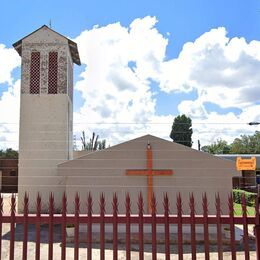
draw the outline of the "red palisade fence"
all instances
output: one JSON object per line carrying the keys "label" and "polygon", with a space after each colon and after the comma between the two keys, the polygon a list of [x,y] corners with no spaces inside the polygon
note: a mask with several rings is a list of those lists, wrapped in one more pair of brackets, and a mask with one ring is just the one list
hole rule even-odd
{"label": "red palisade fence", "polygon": [[[35,246],[35,259],[40,259],[41,255],[40,247],[43,233],[42,224],[48,225],[48,260],[56,259],[54,245],[54,230],[60,225],[60,238],[61,260],[68,259],[66,231],[66,226],[71,225],[75,226],[73,239],[74,253],[74,259],[79,259],[81,252],[85,250],[88,260],[93,259],[92,249],[94,238],[99,237],[100,260],[105,260],[106,226],[112,228],[112,241],[113,259],[119,259],[118,244],[122,234],[125,239],[125,254],[127,260],[131,260],[131,244],[139,243],[138,255],[140,260],[145,259],[146,237],[151,245],[151,256],[153,260],[157,259],[160,252],[158,247],[159,241],[163,237],[163,245],[159,247],[164,249],[165,260],[170,260],[174,255],[178,255],[178,259],[184,259],[183,243],[189,236],[190,244],[190,259],[196,259],[198,253],[196,247],[198,243],[197,234],[199,228],[203,228],[203,233],[199,234],[203,237],[204,251],[204,259],[210,259],[210,245],[211,237],[210,227],[215,227],[216,242],[218,259],[224,259],[223,252],[224,247],[230,248],[230,253],[232,260],[237,258],[235,231],[235,225],[241,225],[243,229],[243,245],[244,259],[250,259],[250,238],[248,225],[255,225],[255,242],[257,259],[260,260],[260,235],[259,202],[256,198],[255,209],[255,216],[247,216],[246,197],[242,195],[242,216],[234,216],[233,195],[229,195],[227,202],[228,215],[223,215],[221,211],[221,201],[218,193],[215,198],[216,215],[208,215],[209,203],[206,194],[202,194],[202,210],[201,215],[197,215],[196,208],[200,202],[195,199],[194,195],[190,193],[189,204],[189,215],[183,215],[183,202],[180,192],[177,196],[175,208],[177,214],[171,214],[170,209],[170,197],[165,193],[162,203],[164,211],[158,214],[159,205],[153,193],[150,204],[151,214],[145,214],[145,208],[143,197],[140,192],[137,203],[138,212],[131,214],[131,200],[128,192],[126,196],[122,214],[120,210],[119,199],[116,193],[112,197],[112,214],[106,214],[106,203],[104,194],[100,194],[99,205],[99,214],[93,212],[94,200],[89,192],[86,203],[81,205],[85,213],[80,213],[80,197],[78,192],[75,196],[74,205],[74,214],[67,214],[67,198],[65,192],[62,198],[61,213],[55,214],[55,208],[56,202],[53,194],[50,194],[48,205],[48,214],[43,214],[41,196],[37,194],[35,212],[29,215],[29,196],[25,193],[22,214],[16,213],[16,196],[12,194],[10,206],[11,211],[4,215],[3,208],[3,197],[0,195],[0,260],[2,259],[5,250],[5,255],[9,253],[9,260],[16,259],[15,255],[16,231],[16,224],[21,224],[23,232],[22,251],[22,260],[28,259],[32,249],[28,237],[28,227],[32,224],[35,228],[35,238],[33,242]],[[3,225],[10,225],[9,248],[3,247],[2,237]],[[81,246],[80,226],[84,224],[87,228],[86,234],[81,232],[84,237],[83,241],[85,245]],[[228,228],[230,232],[230,239],[223,240],[223,228]],[[177,248],[175,252],[171,251],[171,238],[177,239]],[[138,233],[138,241],[134,240],[135,235],[132,230]],[[151,227],[149,231],[143,228],[147,226]],[[95,231],[98,236],[93,236]]]}

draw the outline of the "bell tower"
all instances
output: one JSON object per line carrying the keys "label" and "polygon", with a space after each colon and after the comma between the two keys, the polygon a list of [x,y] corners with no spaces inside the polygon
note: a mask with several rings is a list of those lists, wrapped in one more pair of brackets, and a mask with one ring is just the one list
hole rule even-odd
{"label": "bell tower", "polygon": [[26,191],[30,197],[30,210],[34,211],[34,201],[38,192],[42,195],[43,209],[46,208],[50,192],[54,193],[56,207],[58,207],[59,202],[65,187],[61,186],[63,182],[61,177],[57,175],[57,165],[62,162],[72,159],[73,147],[73,67],[74,63],[80,66],[80,60],[76,43],[56,32],[45,25],[38,29],[17,42],[13,45],[21,57],[22,61],[21,72],[20,124],[19,139],[18,193],[18,210],[22,211],[24,195]]}

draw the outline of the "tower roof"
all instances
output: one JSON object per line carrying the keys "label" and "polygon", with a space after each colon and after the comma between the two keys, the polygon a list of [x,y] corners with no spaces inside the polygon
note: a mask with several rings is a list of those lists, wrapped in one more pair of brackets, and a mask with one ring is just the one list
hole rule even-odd
{"label": "tower roof", "polygon": [[75,64],[80,65],[81,65],[80,57],[79,56],[77,44],[71,40],[57,32],[45,25],[44,25],[39,28],[21,39],[13,44],[13,46],[19,54],[21,57],[22,51],[22,41],[31,35],[44,28],[45,28],[58,35],[62,37],[68,41],[68,43],[72,59]]}

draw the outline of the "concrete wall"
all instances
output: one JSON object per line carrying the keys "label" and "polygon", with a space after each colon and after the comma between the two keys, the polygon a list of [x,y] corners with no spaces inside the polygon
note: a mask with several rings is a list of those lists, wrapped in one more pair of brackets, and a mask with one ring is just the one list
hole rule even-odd
{"label": "concrete wall", "polygon": [[[73,157],[73,130],[72,126],[73,122],[73,111],[72,96],[68,94],[73,90],[73,83],[69,75],[73,74],[73,69],[73,65],[67,39],[52,31],[44,27],[32,34],[22,40],[22,69],[20,117],[19,159],[19,195],[18,208],[21,212],[23,205],[23,197],[25,192],[28,192],[30,196],[30,210],[33,211],[35,206],[33,201],[39,191],[43,197],[43,211],[47,211],[47,205],[49,193],[53,192],[57,200],[59,201],[64,190],[62,177],[57,176],[56,165]],[[30,94],[30,73],[31,51],[40,51],[40,94]],[[58,73],[57,94],[48,94],[48,56],[51,51],[58,51]],[[55,204],[58,211],[60,206]]]}
{"label": "concrete wall", "polygon": [[101,193],[105,194],[107,202],[107,213],[112,213],[111,202],[114,191],[118,194],[120,207],[119,211],[124,213],[124,200],[126,192],[130,192],[132,203],[132,212],[137,213],[137,201],[139,192],[142,191],[145,203],[145,208],[147,208],[147,177],[143,176],[126,176],[126,169],[146,169],[146,150],[147,142],[150,141],[153,151],[153,169],[172,169],[174,173],[173,176],[162,176],[154,177],[154,191],[156,195],[158,203],[158,212],[163,213],[162,201],[164,193],[167,192],[171,202],[171,212],[176,212],[176,196],[180,192],[182,196],[184,213],[189,213],[189,195],[192,191],[195,197],[197,213],[202,213],[201,200],[203,192],[206,192],[209,200],[209,213],[215,213],[215,194],[219,193],[222,201],[223,213],[227,212],[227,195],[231,192],[232,186],[232,177],[236,172],[234,162],[218,158],[208,154],[191,149],[186,147],[148,135],[98,152],[93,152],[87,155],[71,161],[62,164],[58,166],[58,172],[60,176],[65,176],[67,185],[66,190],[68,197],[68,210],[73,213],[73,200],[76,192],[80,193],[82,209],[83,213],[85,210],[85,203],[88,193],[91,192],[94,200],[94,211],[96,214],[99,210],[98,200]]}

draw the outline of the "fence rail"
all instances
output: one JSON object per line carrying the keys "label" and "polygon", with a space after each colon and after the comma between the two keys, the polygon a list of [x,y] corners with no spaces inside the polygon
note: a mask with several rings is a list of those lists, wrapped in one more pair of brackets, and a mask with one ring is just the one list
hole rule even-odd
{"label": "fence rail", "polygon": [[242,216],[234,216],[233,198],[231,193],[228,199],[229,215],[221,215],[220,195],[216,195],[215,201],[216,215],[208,215],[208,202],[206,194],[203,195],[202,201],[203,211],[202,215],[195,215],[195,200],[193,194],[191,194],[189,203],[190,211],[189,215],[182,215],[182,197],[178,194],[176,203],[177,209],[177,214],[170,214],[169,210],[170,206],[170,202],[167,194],[165,194],[163,202],[164,212],[157,214],[156,209],[157,203],[154,194],[151,200],[151,214],[144,214],[144,203],[142,194],[139,195],[138,202],[138,214],[131,214],[131,202],[129,194],[126,195],[125,202],[125,214],[118,214],[118,196],[114,194],[112,202],[112,214],[106,214],[106,203],[104,195],[101,194],[99,202],[100,211],[99,214],[93,214],[92,208],[93,202],[91,194],[88,195],[86,206],[86,214],[80,214],[80,199],[78,194],[76,194],[74,204],[74,214],[67,214],[67,201],[66,194],[63,195],[61,214],[54,214],[54,198],[52,193],[49,198],[49,214],[42,214],[41,209],[42,203],[41,198],[38,194],[36,201],[36,214],[29,214],[29,198],[25,193],[24,202],[23,214],[16,213],[16,197],[12,194],[11,201],[11,209],[10,214],[3,214],[3,196],[0,197],[0,260],[2,253],[2,228],[3,224],[10,224],[10,234],[9,259],[13,260],[15,251],[15,225],[21,223],[23,230],[23,240],[22,259],[27,259],[28,247],[28,224],[35,224],[35,259],[40,259],[41,229],[41,224],[48,224],[48,259],[53,259],[53,233],[55,224],[60,224],[61,241],[61,259],[66,260],[66,227],[69,223],[74,225],[74,259],[79,259],[79,230],[80,224],[85,224],[87,227],[86,235],[87,255],[87,259],[92,259],[93,232],[92,231],[93,225],[99,225],[100,260],[105,259],[105,227],[108,223],[112,228],[113,252],[113,259],[118,259],[118,243],[119,225],[124,225],[125,251],[127,260],[131,259],[131,228],[134,224],[138,229],[139,259],[144,259],[145,232],[144,225],[149,225],[151,228],[151,249],[152,259],[157,259],[157,225],[163,226],[164,246],[165,259],[169,260],[172,252],[170,239],[171,233],[171,225],[175,225],[177,228],[176,238],[177,236],[177,252],[179,259],[183,259],[183,229],[184,225],[190,225],[190,230],[191,258],[196,259],[196,247],[197,243],[196,238],[196,225],[201,225],[203,229],[205,259],[210,259],[210,250],[209,225],[215,225],[217,243],[218,259],[223,259],[223,246],[222,235],[223,229],[222,225],[228,226],[230,230],[230,250],[232,259],[236,259],[235,225],[239,224],[243,226],[243,245],[245,260],[249,259],[249,238],[248,225],[253,224],[256,228],[256,254],[259,260],[260,251],[259,203],[256,199],[255,210],[255,216],[247,216],[246,200],[244,195],[242,195]]}

